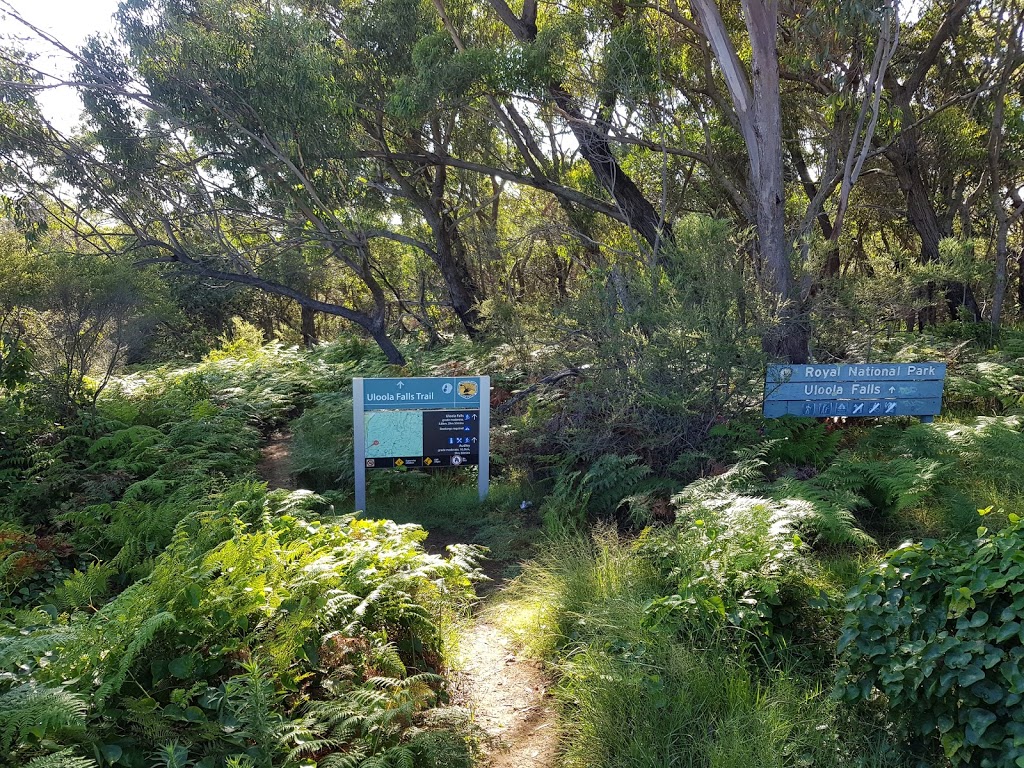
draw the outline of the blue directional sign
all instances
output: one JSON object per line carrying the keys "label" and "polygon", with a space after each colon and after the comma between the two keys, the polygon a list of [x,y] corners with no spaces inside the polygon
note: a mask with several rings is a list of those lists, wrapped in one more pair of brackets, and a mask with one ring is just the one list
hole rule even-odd
{"label": "blue directional sign", "polygon": [[918,416],[928,421],[940,412],[946,364],[928,362],[924,363],[884,363],[817,365],[772,365],[767,368],[765,386],[764,417],[777,418],[787,414],[821,418],[826,417],[855,417]]}
{"label": "blue directional sign", "polygon": [[825,384],[814,383],[766,384],[766,399],[787,401],[885,398],[941,398],[943,387],[943,381],[859,381],[857,382],[837,382]]}

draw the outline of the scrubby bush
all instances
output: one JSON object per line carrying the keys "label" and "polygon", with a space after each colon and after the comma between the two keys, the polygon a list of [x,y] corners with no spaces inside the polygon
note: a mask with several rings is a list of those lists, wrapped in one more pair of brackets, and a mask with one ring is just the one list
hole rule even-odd
{"label": "scrubby bush", "polygon": [[727,638],[729,643],[752,648],[763,661],[775,662],[780,654],[798,651],[816,652],[828,625],[821,611],[828,606],[827,584],[806,552],[796,526],[816,513],[809,504],[794,499],[783,502],[733,495],[703,498],[682,508],[675,527],[643,538],[640,551],[651,557],[657,566],[664,593],[645,606],[650,625],[671,627],[698,642]]}
{"label": "scrubby bush", "polygon": [[[61,736],[69,718],[38,725],[6,743],[6,757],[33,755],[51,739],[62,746],[115,744],[126,754],[144,755],[156,745],[172,743],[211,766],[231,755],[248,755],[267,766],[290,753],[362,751],[365,758],[403,744],[414,713],[436,701],[441,665],[438,617],[472,596],[470,550],[460,550],[448,560],[425,554],[419,545],[426,533],[416,526],[318,516],[331,508],[308,492],[266,494],[260,485],[240,485],[225,493],[215,508],[195,511],[176,526],[170,546],[156,558],[152,574],[108,601],[103,593],[111,572],[71,575],[55,593],[56,610],[15,615],[0,624],[0,667],[8,673],[7,706],[0,700],[0,731],[11,733],[19,719],[17,698],[32,690],[54,697],[59,690],[90,729],[70,741]],[[336,729],[332,724],[342,711],[367,724]]]}
{"label": "scrubby bush", "polygon": [[[787,573],[801,554],[793,549],[772,573],[771,554],[780,545],[755,541],[764,530],[755,525],[715,543],[701,527],[682,527],[667,534],[649,532],[637,543],[603,528],[590,540],[571,538],[550,544],[537,559],[527,564],[497,615],[532,652],[547,657],[559,675],[554,694],[562,709],[565,750],[562,763],[571,768],[652,768],[668,765],[702,768],[817,766],[851,765],[866,768],[903,768],[909,766],[884,728],[826,697],[818,677],[824,665],[808,665],[804,647],[791,652],[780,642],[769,660],[747,636],[773,625],[787,626],[786,611],[801,611],[799,599],[774,602],[768,595],[814,594],[817,585],[796,586],[809,572]],[[746,536],[755,551],[742,553],[738,538]],[[713,546],[723,559],[703,561]],[[697,582],[707,566],[715,571],[707,580]],[[749,514],[736,512],[737,527]],[[761,599],[772,613],[757,609]],[[749,610],[748,617],[740,617],[735,610]],[[804,604],[804,612],[821,612]]]}

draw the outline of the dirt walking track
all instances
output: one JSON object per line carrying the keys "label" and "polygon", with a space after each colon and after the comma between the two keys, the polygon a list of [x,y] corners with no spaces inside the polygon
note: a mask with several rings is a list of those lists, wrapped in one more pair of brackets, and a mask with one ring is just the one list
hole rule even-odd
{"label": "dirt walking track", "polygon": [[[540,663],[519,656],[513,643],[499,628],[482,615],[466,628],[461,637],[454,681],[457,703],[468,708],[481,735],[482,765],[488,768],[555,768],[558,742],[557,718],[548,690],[550,682]],[[297,487],[290,465],[291,434],[279,431],[271,436],[263,449],[257,472],[270,488],[293,489]]]}

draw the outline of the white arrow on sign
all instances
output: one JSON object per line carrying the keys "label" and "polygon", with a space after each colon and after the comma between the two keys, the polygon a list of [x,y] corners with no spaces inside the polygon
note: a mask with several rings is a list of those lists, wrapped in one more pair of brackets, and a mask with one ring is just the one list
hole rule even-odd
{"label": "white arrow on sign", "polygon": [[396,386],[400,389],[404,387],[404,383],[401,381],[399,381]]}

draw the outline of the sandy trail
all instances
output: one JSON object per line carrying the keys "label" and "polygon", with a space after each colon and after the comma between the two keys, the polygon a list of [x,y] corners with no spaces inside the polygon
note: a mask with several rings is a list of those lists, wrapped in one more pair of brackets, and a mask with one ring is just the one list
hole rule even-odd
{"label": "sandy trail", "polygon": [[547,692],[550,682],[540,663],[519,656],[515,651],[515,645],[498,627],[481,617],[462,636],[459,651],[460,670],[455,681],[461,702],[473,712],[476,725],[483,731],[484,764],[490,768],[555,768],[558,748],[557,718],[553,703]]}
{"label": "sandy trail", "polygon": [[270,436],[268,441],[261,450],[262,456],[256,468],[257,475],[267,482],[269,490],[278,489],[295,490],[297,486],[294,478],[291,473],[291,465],[290,454],[292,435],[286,431],[279,431]]}
{"label": "sandy trail", "polygon": [[[559,739],[556,713],[548,691],[550,681],[541,663],[519,656],[514,643],[494,624],[478,616],[461,637],[458,662],[453,681],[458,703],[469,708],[483,736],[484,765],[490,768],[555,768]],[[297,484],[291,472],[290,451],[292,435],[283,430],[272,435],[262,449],[262,457],[255,471],[272,488],[294,490]],[[445,537],[433,535],[427,544],[431,550],[444,550]]]}

